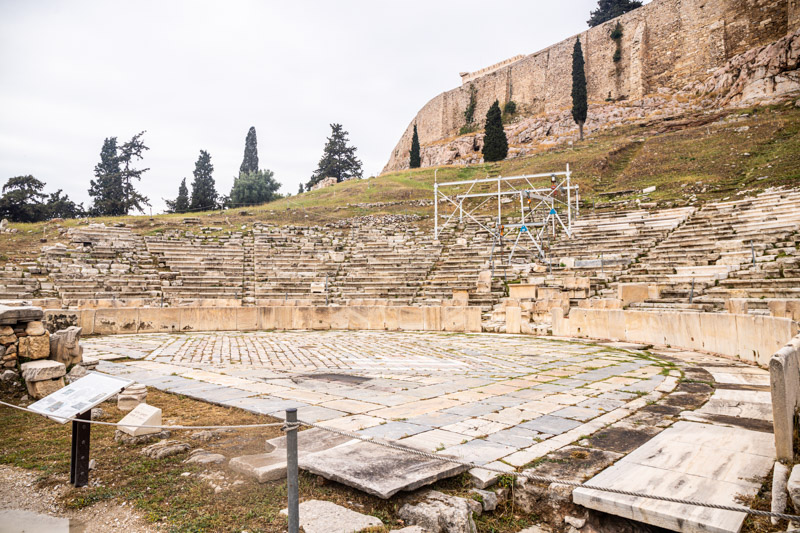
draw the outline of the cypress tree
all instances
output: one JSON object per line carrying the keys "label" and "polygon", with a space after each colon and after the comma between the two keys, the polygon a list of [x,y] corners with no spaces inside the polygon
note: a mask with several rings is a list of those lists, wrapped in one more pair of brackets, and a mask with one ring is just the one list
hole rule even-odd
{"label": "cypress tree", "polygon": [[257,144],[257,140],[255,127],[250,127],[246,137],[243,161],[242,162],[240,168],[240,174],[247,173],[257,172],[259,163],[258,159]]}
{"label": "cypress tree", "polygon": [[326,177],[336,177],[338,182],[356,178],[361,178],[363,174],[361,161],[355,155],[356,150],[355,146],[348,146],[348,132],[344,130],[341,124],[330,124],[333,133],[327,140],[323,153],[317,168],[306,185],[306,189],[310,190],[311,187]]}
{"label": "cypress tree", "polygon": [[587,118],[588,109],[587,88],[584,66],[584,59],[581,44],[579,39],[577,39],[573,49],[572,74],[572,115],[574,120],[579,127],[580,137],[581,141],[584,137],[583,129]]}
{"label": "cypress tree", "polygon": [[93,205],[90,212],[93,216],[117,216],[126,214],[123,190],[123,184],[116,137],[109,137],[104,140],[100,155],[101,159],[94,169],[95,180],[90,180],[89,194],[93,199]]}
{"label": "cypress tree", "polygon": [[420,146],[417,129],[417,125],[414,124],[412,141],[411,145],[410,156],[410,169],[419,168],[421,165]]}
{"label": "cypress tree", "polygon": [[302,194],[304,192],[304,188],[303,183],[300,183],[299,186],[298,194]]}
{"label": "cypress tree", "polygon": [[168,212],[173,213],[186,213],[189,209],[189,198],[188,189],[186,185],[186,178],[183,178],[179,187],[178,195],[175,200],[165,200],[168,208]]}
{"label": "cypress tree", "polygon": [[212,175],[214,168],[211,162],[211,156],[207,151],[201,150],[193,172],[194,179],[192,183],[192,190],[190,206],[191,210],[210,210],[216,207],[218,195],[215,186],[215,182]]}
{"label": "cypress tree", "polygon": [[485,134],[483,150],[484,160],[488,162],[495,161],[499,161],[505,159],[508,153],[508,144],[507,139],[502,122],[502,114],[500,108],[499,103],[496,99],[486,114]]}
{"label": "cypress tree", "polygon": [[594,27],[624,14],[637,8],[642,6],[641,0],[599,0],[598,4],[598,8],[590,12],[590,18],[587,22],[590,27]]}

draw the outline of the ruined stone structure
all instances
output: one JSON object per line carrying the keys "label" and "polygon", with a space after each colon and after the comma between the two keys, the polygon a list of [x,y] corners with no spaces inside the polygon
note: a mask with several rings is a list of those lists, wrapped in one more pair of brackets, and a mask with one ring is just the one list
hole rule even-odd
{"label": "ruined stone structure", "polygon": [[[767,46],[800,28],[800,7],[796,0],[655,0],[649,4],[576,36],[581,40],[585,56],[590,108],[589,131],[597,129],[603,121],[592,124],[592,115],[600,114],[607,120],[612,113],[602,108],[610,106],[621,111],[620,121],[641,118],[642,106],[651,111],[674,107],[674,114],[698,106],[710,106],[712,102],[696,102],[694,106],[686,101],[696,96],[696,89],[714,89],[716,84],[703,85],[719,69],[730,69],[729,61],[749,51]],[[459,162],[466,152],[481,151],[482,135],[465,136],[462,143],[451,140],[463,125],[463,112],[467,105],[471,88],[475,88],[477,98],[476,117],[483,117],[494,100],[515,102],[520,116],[535,117],[545,115],[550,125],[540,134],[519,135],[521,131],[511,131],[510,144],[538,142],[549,136],[558,136],[560,130],[572,128],[568,114],[571,103],[571,58],[575,36],[521,59],[515,58],[464,76],[465,83],[459,88],[440,94],[427,103],[410,123],[391,155],[384,172],[408,168],[408,156],[414,123],[423,147],[423,166]],[[769,97],[776,91],[800,90],[796,75],[787,80],[773,79],[782,70],[797,70],[797,47],[785,42],[788,47],[776,52],[768,68],[752,68],[749,74],[762,81],[760,90],[751,95],[756,99]],[[621,60],[614,62],[616,43],[609,35],[618,21],[622,25]],[[457,154],[426,154],[426,149],[435,145]],[[737,65],[758,60],[754,54],[738,60]],[[683,92],[678,102],[668,97]],[[655,101],[646,101],[650,95],[660,95]]]}

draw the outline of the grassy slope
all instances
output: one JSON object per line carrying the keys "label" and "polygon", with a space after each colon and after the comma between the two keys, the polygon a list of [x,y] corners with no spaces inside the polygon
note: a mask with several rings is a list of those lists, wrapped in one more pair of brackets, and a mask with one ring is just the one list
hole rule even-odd
{"label": "grassy slope", "polygon": [[[354,205],[431,199],[435,171],[439,182],[504,175],[558,171],[570,164],[584,199],[592,203],[603,200],[599,193],[658,186],[651,199],[667,202],[685,203],[693,192],[700,201],[730,197],[740,190],[757,191],[769,186],[800,185],[800,109],[792,106],[776,106],[686,116],[682,119],[619,127],[612,131],[592,136],[574,146],[548,150],[528,157],[468,167],[445,167],[390,173],[374,178],[347,182],[325,189],[306,193],[256,207],[195,214],[204,224],[220,226],[233,230],[257,220],[278,224],[320,224],[354,216],[395,213],[432,214],[432,206],[417,207],[401,204],[378,207]],[[14,224],[22,233],[0,237],[0,262],[34,258],[39,250],[44,224]],[[170,227],[183,228],[182,220],[187,215],[159,215],[152,218],[144,216],[95,219],[107,223],[124,222],[140,233],[153,234]],[[49,243],[53,242],[55,232],[50,223]],[[78,221],[65,221],[61,226],[74,226]],[[474,188],[473,192],[491,190],[486,186]],[[547,185],[546,179],[536,185]]]}

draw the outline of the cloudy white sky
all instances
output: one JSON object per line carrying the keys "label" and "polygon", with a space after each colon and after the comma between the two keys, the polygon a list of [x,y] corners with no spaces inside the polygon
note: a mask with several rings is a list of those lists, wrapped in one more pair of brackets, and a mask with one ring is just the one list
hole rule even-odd
{"label": "cloudy white sky", "polygon": [[46,182],[48,192],[60,187],[75,200],[89,204],[87,189],[105,137],[116,136],[122,141],[143,130],[149,150],[141,166],[150,167],[139,187],[151,200],[154,213],[164,210],[163,197],[174,198],[182,176],[189,182],[200,148],[211,152],[218,191],[227,195],[241,162],[246,132],[251,125],[257,128],[260,166],[274,171],[285,192],[295,193],[316,167],[332,122],[343,123],[364,164],[365,177],[379,173],[403,130],[429,98],[460,85],[459,71],[474,71],[517,54],[534,52],[583,30],[596,0],[529,1],[417,0],[390,2],[379,0],[302,1],[242,0],[201,1],[0,0],[0,183],[13,176],[31,174]]}

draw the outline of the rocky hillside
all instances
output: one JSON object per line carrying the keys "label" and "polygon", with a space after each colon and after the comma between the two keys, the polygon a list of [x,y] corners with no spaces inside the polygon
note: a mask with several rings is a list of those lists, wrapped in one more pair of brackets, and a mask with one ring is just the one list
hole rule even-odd
{"label": "rocky hillside", "polygon": [[[596,103],[591,104],[585,131],[590,136],[625,125],[638,124],[644,127],[657,121],[673,121],[700,113],[717,111],[721,108],[733,109],[745,105],[779,103],[796,96],[800,91],[800,28],[793,33],[768,45],[754,48],[732,58],[702,81],[691,83],[679,90],[664,88],[639,100]],[[552,113],[513,117],[505,127],[510,146],[509,158],[522,157],[576,141],[579,133],[568,108]],[[463,165],[482,163],[483,133],[479,132],[447,139],[423,145],[421,150],[422,166]],[[392,159],[387,167],[407,167],[407,161]]]}

